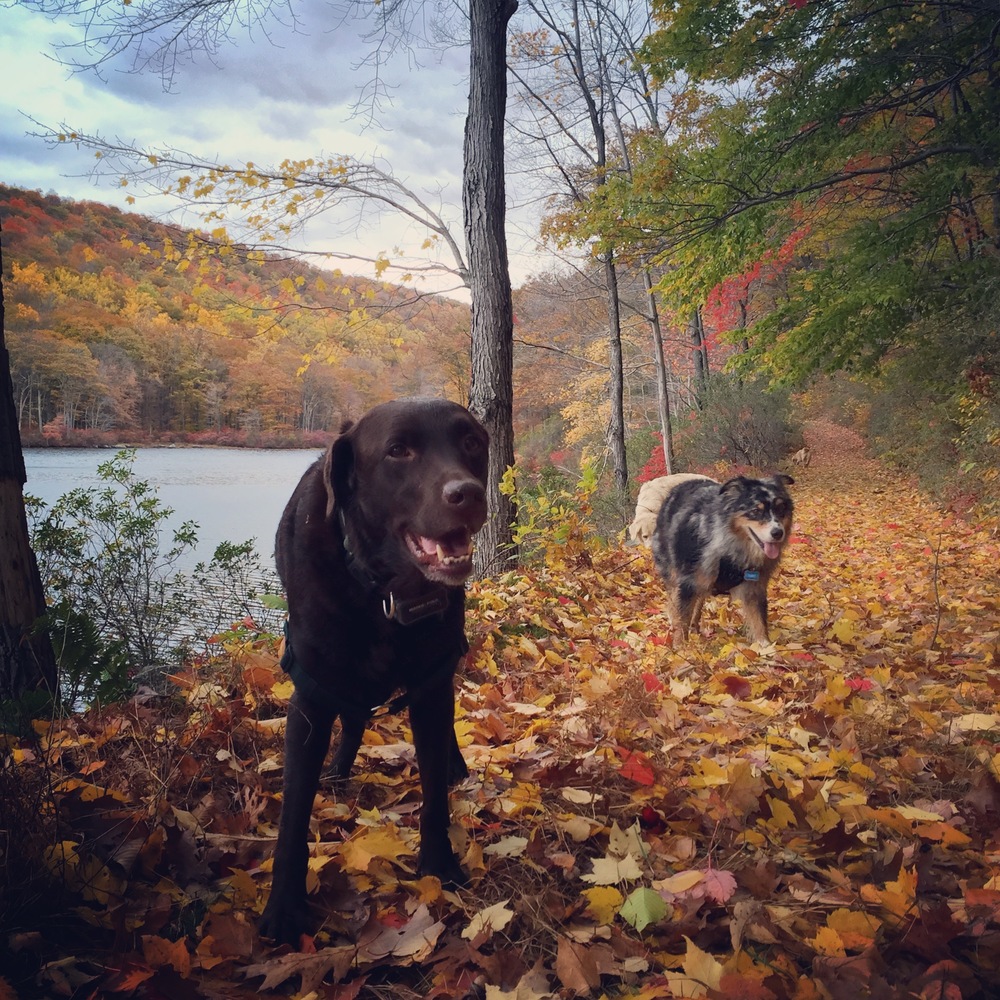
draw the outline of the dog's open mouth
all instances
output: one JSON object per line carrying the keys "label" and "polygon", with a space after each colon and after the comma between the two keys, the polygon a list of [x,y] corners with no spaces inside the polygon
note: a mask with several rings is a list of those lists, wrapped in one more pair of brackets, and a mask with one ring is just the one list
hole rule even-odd
{"label": "dog's open mouth", "polygon": [[781,542],[769,541],[762,541],[752,529],[748,531],[763,551],[766,558],[773,560],[777,560],[781,553]]}
{"label": "dog's open mouth", "polygon": [[432,538],[411,533],[406,534],[407,545],[425,576],[432,580],[448,583],[462,583],[472,571],[473,542],[469,533],[459,529],[440,538]]}

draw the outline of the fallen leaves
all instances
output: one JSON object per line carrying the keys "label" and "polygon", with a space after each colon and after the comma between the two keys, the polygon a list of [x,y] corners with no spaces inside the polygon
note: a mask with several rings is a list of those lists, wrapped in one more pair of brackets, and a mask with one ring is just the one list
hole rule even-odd
{"label": "fallen leaves", "polygon": [[547,541],[538,567],[472,588],[470,595],[470,654],[457,688],[457,733],[472,774],[453,794],[453,841],[473,884],[458,894],[414,875],[419,783],[404,715],[378,718],[366,736],[356,775],[343,787],[322,786],[314,808],[309,867],[318,931],[301,952],[269,948],[254,929],[267,895],[279,803],[281,724],[290,690],[267,637],[228,666],[224,657],[177,675],[181,709],[135,703],[40,727],[38,743],[7,741],[10,767],[51,773],[52,836],[38,857],[71,896],[75,917],[116,944],[114,963],[64,954],[35,975],[40,988],[63,996],[85,984],[105,996],[159,996],[183,980],[189,997],[277,990],[335,998],[382,995],[456,997],[477,989],[491,1000],[581,996],[798,998],[860,996],[877,987],[888,995],[967,998],[988,994],[1000,977],[1000,546],[991,527],[950,521],[859,453],[845,452],[839,465],[820,450],[796,485],[797,541],[770,590],[773,644],[749,645],[740,631],[743,618],[723,598],[709,601],[703,616],[707,634],[673,649],[658,583],[645,553],[597,545],[581,525]]}

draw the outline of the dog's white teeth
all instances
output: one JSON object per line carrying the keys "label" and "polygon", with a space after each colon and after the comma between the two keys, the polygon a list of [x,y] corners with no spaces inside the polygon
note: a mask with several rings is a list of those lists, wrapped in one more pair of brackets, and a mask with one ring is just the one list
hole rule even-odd
{"label": "dog's white teeth", "polygon": [[444,553],[440,545],[437,547],[437,556],[440,563],[446,565],[451,565],[462,564],[466,562],[471,558],[472,552],[471,546],[466,552],[449,556]]}

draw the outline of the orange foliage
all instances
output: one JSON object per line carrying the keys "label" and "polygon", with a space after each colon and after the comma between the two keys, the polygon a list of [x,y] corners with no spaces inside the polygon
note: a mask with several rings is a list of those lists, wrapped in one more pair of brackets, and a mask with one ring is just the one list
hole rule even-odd
{"label": "orange foliage", "polygon": [[[145,435],[182,441],[185,435],[271,434],[287,444],[289,434],[337,430],[341,421],[385,397],[424,393],[465,400],[468,392],[468,308],[456,302],[275,257],[265,259],[226,247],[212,259],[171,258],[188,236],[147,218],[91,202],[77,202],[0,186],[5,261],[12,271],[5,284],[7,329],[22,438],[29,444],[58,413],[66,426],[109,435],[111,441],[142,441]],[[126,407],[98,376],[85,378],[69,404],[61,387],[70,373],[60,366],[61,354],[40,341],[51,337],[79,346],[99,360],[113,354],[117,369],[136,385],[136,398]],[[325,400],[314,399],[321,386]]]}

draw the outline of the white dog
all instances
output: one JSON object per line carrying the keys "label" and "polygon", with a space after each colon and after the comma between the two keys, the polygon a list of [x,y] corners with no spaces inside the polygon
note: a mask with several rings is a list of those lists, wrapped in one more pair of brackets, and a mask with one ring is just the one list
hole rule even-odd
{"label": "white dog", "polygon": [[690,480],[711,478],[703,475],[689,473],[681,473],[654,479],[643,483],[639,491],[634,519],[628,528],[629,545],[641,544],[650,547],[650,539],[655,529],[657,515],[667,495],[679,484]]}

